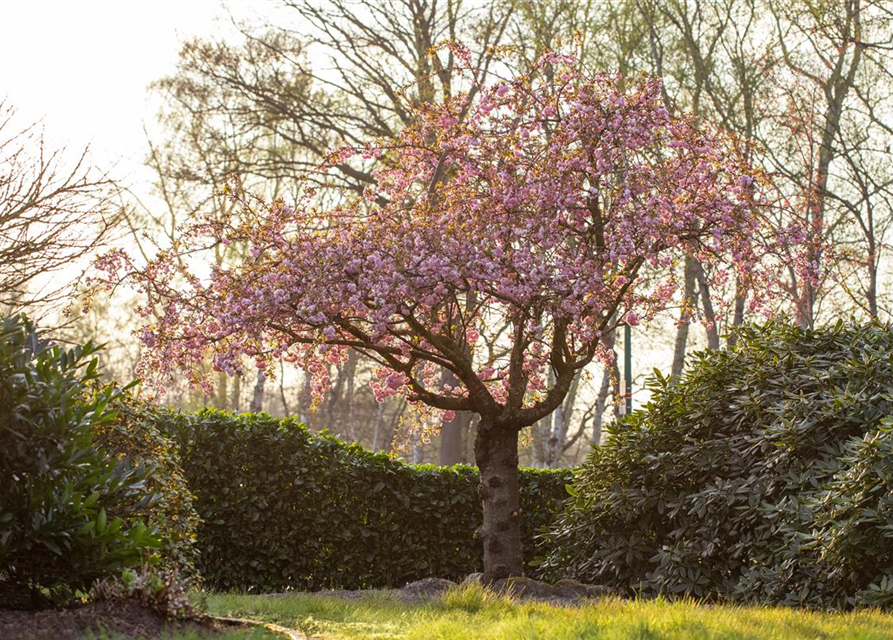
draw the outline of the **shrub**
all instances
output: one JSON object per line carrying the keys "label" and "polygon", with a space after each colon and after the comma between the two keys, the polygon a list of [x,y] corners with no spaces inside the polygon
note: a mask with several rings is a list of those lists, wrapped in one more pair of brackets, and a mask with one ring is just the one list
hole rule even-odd
{"label": "shrub", "polygon": [[199,518],[194,506],[194,497],[181,468],[179,450],[175,442],[158,428],[159,414],[165,410],[137,399],[125,394],[113,404],[116,418],[97,426],[95,443],[121,460],[128,459],[151,466],[151,473],[146,480],[146,488],[157,496],[147,507],[144,516],[160,541],[159,555],[153,571],[177,576],[178,581],[197,586],[200,580],[197,568],[198,550],[196,544]]}
{"label": "shrub", "polygon": [[85,590],[96,579],[142,560],[157,542],[137,516],[142,513],[154,497],[145,489],[146,467],[111,458],[93,444],[95,430],[115,418],[109,406],[120,394],[110,386],[98,387],[96,346],[90,343],[67,350],[41,340],[27,318],[17,317],[3,320],[0,338],[0,533],[0,600],[7,606],[31,606],[40,595],[64,602],[76,589]]}
{"label": "shrub", "polygon": [[[481,508],[477,494],[478,472],[470,466],[441,467],[408,465],[345,443],[327,434],[315,434],[293,420],[278,420],[262,414],[233,416],[213,410],[191,415],[168,413],[161,428],[178,436],[184,468],[202,520],[199,530],[200,573],[213,588],[267,591],[290,589],[355,588],[399,586],[426,576],[458,578],[481,569],[483,552],[473,536],[481,521]],[[522,501],[525,547],[532,549],[534,531],[548,525],[566,496],[565,486],[573,474],[568,470],[546,471],[522,470]]]}
{"label": "shrub", "polygon": [[199,594],[188,588],[175,572],[162,570],[146,565],[139,570],[125,569],[120,576],[105,578],[96,582],[89,593],[91,601],[132,601],[138,603],[141,607],[152,610],[168,619],[185,618],[196,618],[199,614],[199,607],[202,603],[196,601]]}
{"label": "shrub", "polygon": [[648,406],[614,427],[605,446],[594,450],[578,475],[567,510],[559,516],[549,538],[553,549],[542,564],[545,572],[642,592],[833,608],[893,601],[893,334],[885,325],[837,326],[816,332],[774,324],[741,330],[736,348],[696,354],[686,376],[677,385],[659,376],[652,381],[654,396]]}

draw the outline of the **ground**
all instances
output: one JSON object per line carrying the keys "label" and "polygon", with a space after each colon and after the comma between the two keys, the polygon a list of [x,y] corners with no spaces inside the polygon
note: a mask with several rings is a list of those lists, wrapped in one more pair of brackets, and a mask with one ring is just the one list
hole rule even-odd
{"label": "ground", "polygon": [[[893,640],[893,614],[873,610],[850,613],[820,613],[792,609],[701,604],[691,601],[668,602],[663,600],[636,601],[610,597],[557,599],[554,594],[530,594],[528,599],[500,595],[475,584],[446,589],[445,581],[422,581],[405,590],[351,591],[265,595],[213,594],[208,597],[208,611],[216,620],[165,627],[164,619],[131,604],[102,603],[65,611],[31,613],[0,611],[0,640],[118,640],[140,638],[182,640],[502,640]],[[249,626],[237,620],[249,619],[266,626]],[[97,621],[106,629],[99,632]]]}
{"label": "ground", "polygon": [[107,601],[59,610],[23,611],[0,610],[0,640],[98,640],[125,638],[155,638],[172,636],[180,640],[204,639],[212,637],[216,640],[258,640],[277,637],[258,628],[235,622],[228,623],[218,620],[206,619],[201,621],[171,622],[152,611],[144,608],[134,602]]}
{"label": "ground", "polygon": [[821,613],[779,608],[704,605],[693,602],[639,601],[604,598],[562,605],[539,601],[520,601],[491,593],[472,585],[412,603],[404,601],[398,593],[374,592],[364,596],[339,597],[335,594],[290,594],[276,596],[212,595],[209,599],[210,613],[266,621],[299,631],[313,638],[333,640],[681,640],[893,640],[893,615],[876,611],[849,613]]}

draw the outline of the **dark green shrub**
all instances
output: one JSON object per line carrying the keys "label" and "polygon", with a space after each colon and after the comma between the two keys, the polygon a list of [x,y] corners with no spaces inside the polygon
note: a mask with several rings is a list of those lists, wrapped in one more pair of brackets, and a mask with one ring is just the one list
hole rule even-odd
{"label": "dark green shrub", "polygon": [[[411,466],[343,443],[330,436],[314,434],[294,420],[277,420],[265,415],[229,415],[211,410],[193,415],[169,413],[161,429],[178,435],[184,468],[202,520],[199,531],[200,573],[213,588],[269,591],[289,589],[356,588],[398,586],[426,576],[458,578],[482,568],[480,544],[472,538],[481,521],[477,470],[471,467]],[[532,553],[534,530],[549,524],[566,496],[565,484],[573,477],[569,470],[550,471],[522,470],[522,505],[526,548]]]}
{"label": "dark green shrub", "polygon": [[197,567],[198,550],[196,544],[199,518],[194,506],[194,497],[181,468],[179,448],[172,438],[158,430],[159,413],[167,410],[138,400],[130,395],[125,395],[113,403],[115,418],[97,427],[95,440],[97,445],[121,460],[128,459],[151,467],[151,473],[146,480],[146,488],[157,497],[146,508],[143,516],[161,543],[153,571],[176,575],[178,580],[187,584],[197,585],[199,578]]}
{"label": "dark green shrub", "polygon": [[553,547],[542,568],[550,575],[571,577],[648,594],[686,594],[701,597],[834,608],[891,603],[893,595],[893,335],[887,326],[838,326],[817,332],[773,324],[741,330],[737,346],[726,351],[697,353],[684,379],[674,386],[660,376],[653,381],[654,398],[647,407],[614,427],[606,445],[594,451],[578,475],[569,507],[557,520],[549,539]]}
{"label": "dark green shrub", "polygon": [[120,394],[110,386],[97,386],[97,347],[90,343],[67,350],[40,340],[31,323],[24,318],[3,319],[0,337],[0,600],[7,606],[30,606],[38,596],[64,602],[75,590],[86,590],[94,580],[145,559],[149,549],[157,543],[143,523],[135,519],[154,498],[145,488],[146,467],[110,458],[93,444],[95,430],[115,419],[109,406]]}

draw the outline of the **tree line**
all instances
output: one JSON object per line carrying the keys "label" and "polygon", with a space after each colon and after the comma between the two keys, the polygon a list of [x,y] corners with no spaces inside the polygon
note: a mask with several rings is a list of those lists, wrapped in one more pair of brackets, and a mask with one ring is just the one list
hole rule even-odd
{"label": "tree line", "polygon": [[[388,2],[282,0],[276,23],[240,22],[240,39],[206,38],[184,42],[176,72],[152,85],[163,103],[160,134],[150,137],[147,161],[162,208],[123,193],[111,208],[106,177],[84,183],[75,171],[69,189],[50,189],[45,200],[7,195],[4,200],[60,224],[67,234],[78,227],[64,216],[66,194],[87,192],[97,200],[76,202],[98,234],[53,235],[42,240],[16,232],[21,213],[0,218],[0,249],[14,256],[19,283],[2,281],[7,306],[30,306],[42,300],[22,277],[51,269],[28,255],[66,262],[92,252],[113,229],[126,234],[146,257],[175,242],[184,219],[224,220],[233,213],[224,187],[236,175],[242,188],[267,199],[294,199],[297,178],[329,159],[329,150],[369,139],[395,138],[411,124],[418,105],[448,100],[490,73],[510,75],[550,51],[573,50],[588,68],[635,77],[640,74],[664,78],[662,99],[673,113],[686,113],[750,141],[751,161],[771,172],[774,189],[773,228],[796,238],[775,277],[781,291],[775,306],[805,328],[842,316],[889,318],[889,229],[893,214],[893,168],[890,164],[893,10],[886,2],[858,0],[770,2],[766,0],[622,0],[606,3],[565,0],[477,3],[454,0],[392,0]],[[408,405],[398,397],[377,403],[368,385],[374,365],[354,351],[342,364],[328,364],[333,383],[321,402],[312,398],[309,378],[281,371],[273,383],[262,370],[216,379],[210,401],[219,408],[294,415],[379,451],[404,446],[408,458],[449,464],[471,460],[475,414],[461,411],[442,425],[436,452],[419,437],[399,433]],[[719,348],[732,327],[760,317],[751,310],[752,295],[732,277],[724,281],[712,266],[690,256],[678,263],[680,289],[671,310],[672,331],[655,339],[671,355],[670,373],[678,377],[702,327],[706,347]],[[602,425],[620,410],[617,360],[576,375],[561,406],[523,432],[526,461],[539,467],[572,463],[581,446],[598,440]],[[373,172],[389,161],[385,158],[336,163],[337,189],[321,190],[321,197],[335,200],[342,189],[361,194],[374,182]],[[115,334],[109,323],[125,321],[100,305],[67,328],[72,335],[88,329]],[[168,401],[188,407],[209,401],[181,384],[172,386]],[[213,249],[213,262],[221,269],[243,257],[243,247],[220,245]],[[444,42],[463,43],[470,52],[471,79],[456,72],[455,49]],[[118,370],[126,378],[136,362],[135,342],[122,340]],[[616,339],[610,331],[602,343],[613,350]]]}

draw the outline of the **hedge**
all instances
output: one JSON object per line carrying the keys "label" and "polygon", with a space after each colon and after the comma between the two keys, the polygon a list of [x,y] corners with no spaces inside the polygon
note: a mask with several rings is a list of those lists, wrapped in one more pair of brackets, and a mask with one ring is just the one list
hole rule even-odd
{"label": "hedge", "polygon": [[612,428],[607,443],[592,453],[578,473],[566,512],[556,519],[551,538],[551,551],[541,568],[548,574],[618,587],[632,593],[828,608],[893,605],[893,330],[883,325],[852,326],[841,324],[815,332],[778,324],[742,329],[734,349],[696,354],[683,381],[653,380],[654,393],[648,406]]}
{"label": "hedge", "polygon": [[[395,587],[428,576],[458,579],[482,568],[482,548],[473,536],[482,519],[477,493],[478,471],[470,466],[439,467],[409,465],[337,440],[330,435],[314,433],[293,419],[278,420],[263,414],[232,415],[208,409],[197,414],[168,413],[163,428],[179,442],[182,462],[202,523],[198,529],[199,569],[207,585],[218,590],[272,591]],[[524,549],[528,560],[535,555],[534,534],[548,525],[562,506],[572,470],[521,470]]]}

